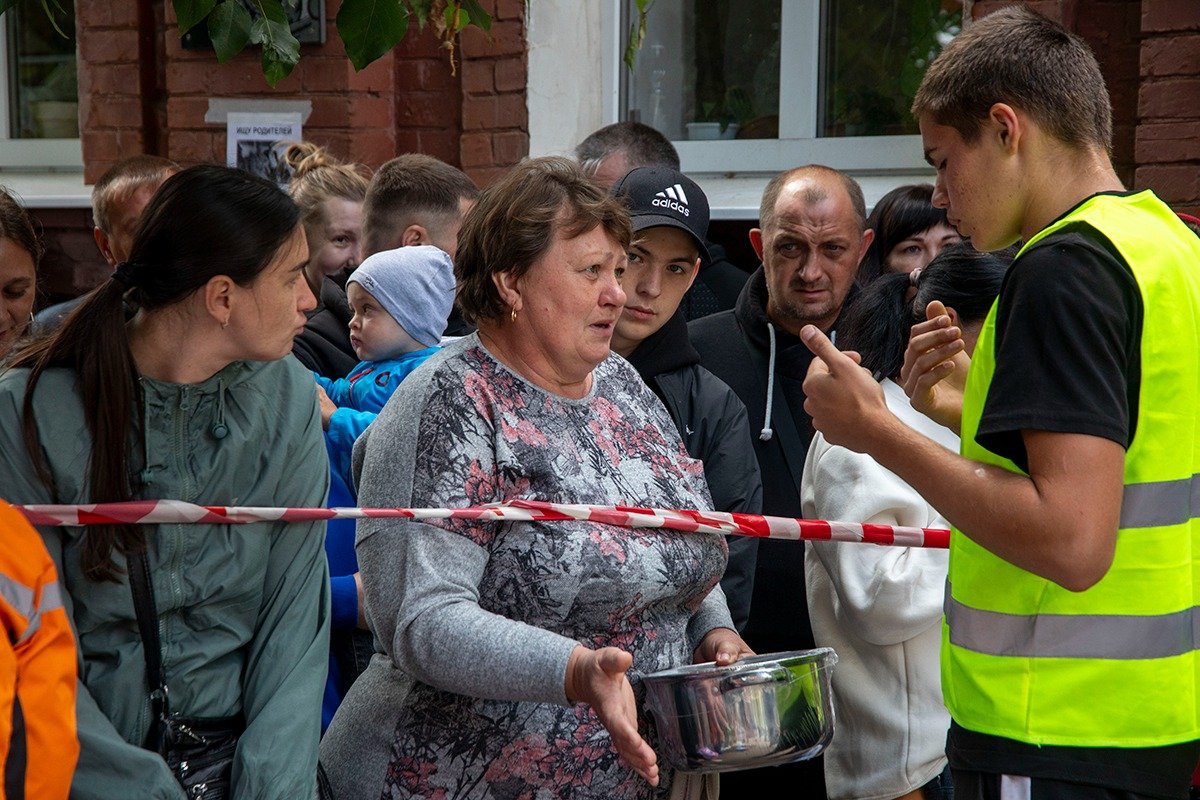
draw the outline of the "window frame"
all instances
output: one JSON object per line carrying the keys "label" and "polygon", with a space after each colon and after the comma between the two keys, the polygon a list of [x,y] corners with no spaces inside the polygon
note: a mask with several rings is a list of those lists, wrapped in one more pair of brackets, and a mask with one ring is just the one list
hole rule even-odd
{"label": "window frame", "polygon": [[[796,97],[804,102],[782,104],[779,110],[779,139],[693,141],[673,140],[685,172],[727,174],[772,173],[805,163],[817,163],[852,172],[887,173],[927,173],[919,135],[844,137],[817,137],[820,98],[820,57],[824,22],[822,0],[781,0],[781,39],[794,43],[780,51],[780,97]],[[617,87],[616,96],[604,104],[605,124],[624,120],[627,90],[621,71],[626,69],[622,56],[629,23],[626,14],[628,0],[608,0],[602,11],[605,46],[605,88]]]}
{"label": "window frame", "polygon": [[81,138],[53,139],[22,139],[12,138],[10,132],[9,55],[9,27],[12,17],[11,13],[0,14],[0,169],[8,170],[67,171],[82,171],[83,166]]}

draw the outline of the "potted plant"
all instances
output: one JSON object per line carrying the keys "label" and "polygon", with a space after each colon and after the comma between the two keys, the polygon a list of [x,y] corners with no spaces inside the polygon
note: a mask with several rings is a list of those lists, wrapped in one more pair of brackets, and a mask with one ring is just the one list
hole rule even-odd
{"label": "potted plant", "polygon": [[720,100],[704,100],[699,103],[699,111],[694,121],[686,124],[687,133],[690,140],[714,140],[735,138],[742,124],[753,117],[753,102],[747,91],[740,87],[731,87]]}

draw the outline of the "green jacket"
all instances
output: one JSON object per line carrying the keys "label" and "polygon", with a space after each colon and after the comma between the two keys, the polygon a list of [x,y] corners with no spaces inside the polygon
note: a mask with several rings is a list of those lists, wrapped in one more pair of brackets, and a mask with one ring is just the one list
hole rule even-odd
{"label": "green jacket", "polygon": [[[233,773],[235,798],[302,798],[314,795],[321,699],[328,661],[329,595],[323,522],[299,524],[145,526],[171,709],[187,716],[224,716],[242,712],[248,724],[238,746]],[[235,362],[200,385],[181,385],[141,379],[147,419],[144,454],[135,464],[145,485],[141,499],[177,499],[205,505],[322,506],[327,489],[328,468],[314,386],[310,374],[290,357],[269,363]],[[79,563],[83,528],[45,527],[40,529],[59,572],[81,657],[77,712],[81,753],[71,792],[74,798],[184,798],[160,756],[140,748],[150,724],[143,651],[127,581],[95,583],[83,577]],[[58,489],[55,498],[35,476],[22,437],[22,405],[28,370],[12,369],[0,374],[0,495],[12,503],[89,503],[86,480],[90,441],[71,370],[54,368],[43,376],[34,397],[40,446]]]}

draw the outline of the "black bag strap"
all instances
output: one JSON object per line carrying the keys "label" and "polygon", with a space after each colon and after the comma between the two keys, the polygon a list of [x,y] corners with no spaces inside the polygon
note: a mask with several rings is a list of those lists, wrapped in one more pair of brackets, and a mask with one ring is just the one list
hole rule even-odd
{"label": "black bag strap", "polygon": [[142,640],[145,662],[147,687],[151,704],[152,720],[147,748],[157,751],[159,747],[160,729],[159,721],[165,719],[169,713],[166,681],[161,659],[161,647],[158,630],[158,622],[148,560],[144,548],[127,556],[129,582],[140,635]]}

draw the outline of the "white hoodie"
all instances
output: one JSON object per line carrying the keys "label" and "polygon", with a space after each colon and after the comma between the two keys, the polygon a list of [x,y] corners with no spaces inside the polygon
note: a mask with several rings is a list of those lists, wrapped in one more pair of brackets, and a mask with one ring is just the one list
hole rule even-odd
{"label": "white hoodie", "polygon": [[[937,776],[946,765],[945,742],[950,720],[941,693],[939,667],[940,623],[949,555],[945,550],[815,541],[807,543],[805,559],[807,600],[816,646],[832,646],[840,657],[832,678],[836,722],[834,739],[824,755],[829,800],[881,800],[900,797]],[[948,522],[912,488],[868,456],[829,444],[819,432],[809,446],[801,487],[804,518],[934,528],[948,528]],[[958,437],[913,409],[900,386],[887,379],[882,384],[888,408],[906,424],[957,453]]]}

